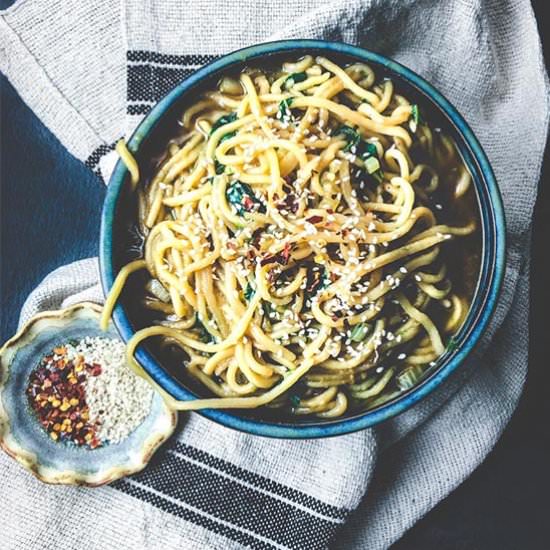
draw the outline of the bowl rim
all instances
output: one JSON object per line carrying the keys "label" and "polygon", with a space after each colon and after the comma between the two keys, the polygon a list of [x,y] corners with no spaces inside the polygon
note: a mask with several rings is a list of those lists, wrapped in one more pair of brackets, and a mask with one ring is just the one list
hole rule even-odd
{"label": "bowl rim", "polygon": [[[505,271],[506,245],[506,226],[502,200],[496,179],[486,154],[469,126],[455,107],[430,83],[410,69],[390,58],[363,48],[340,42],[298,39],[269,42],[240,49],[219,58],[204,66],[182,81],[155,104],[133,133],[127,144],[131,153],[138,153],[141,145],[172,105],[195,86],[215,73],[258,58],[287,52],[302,53],[314,51],[345,55],[380,66],[404,81],[416,91],[436,105],[462,139],[470,157],[468,164],[475,165],[479,178],[474,178],[483,230],[482,251],[479,280],[485,272],[486,288],[478,283],[466,321],[470,325],[461,346],[438,358],[439,365],[417,385],[384,404],[351,417],[303,424],[277,423],[242,417],[221,409],[202,409],[198,413],[225,426],[256,435],[293,439],[307,439],[347,434],[373,426],[407,410],[442,384],[464,361],[478,342],[495,310]],[[103,293],[107,294],[114,281],[112,229],[118,200],[128,172],[120,158],[112,173],[107,189],[101,218],[99,263]],[[142,347],[136,350],[136,358],[151,377],[169,394],[179,399],[189,400],[198,398],[168,374],[147,350]],[[113,322],[123,340],[127,342],[134,332],[122,305],[118,302],[113,311]],[[476,314],[472,319],[474,301],[480,301]],[[492,233],[485,234],[487,223],[491,223]],[[482,191],[486,202],[482,204]],[[492,243],[488,251],[487,240]]]}

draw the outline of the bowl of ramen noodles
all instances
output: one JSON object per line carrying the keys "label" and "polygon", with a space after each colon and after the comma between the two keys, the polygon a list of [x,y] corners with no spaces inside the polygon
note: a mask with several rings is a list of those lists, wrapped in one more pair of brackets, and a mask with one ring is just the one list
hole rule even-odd
{"label": "bowl of ramen noodles", "polygon": [[463,363],[485,329],[496,304],[504,270],[505,228],[501,198],[488,159],[462,116],[436,89],[409,69],[376,53],[341,43],[301,40],[261,44],[224,56],[185,79],[152,108],[128,142],[116,145],[121,157],[113,172],[104,206],[100,242],[101,275],[107,298],[103,320],[113,317],[134,368],[158,386],[174,410],[194,410],[228,427],[272,437],[307,438],[343,434],[371,426],[406,410],[439,386]]}

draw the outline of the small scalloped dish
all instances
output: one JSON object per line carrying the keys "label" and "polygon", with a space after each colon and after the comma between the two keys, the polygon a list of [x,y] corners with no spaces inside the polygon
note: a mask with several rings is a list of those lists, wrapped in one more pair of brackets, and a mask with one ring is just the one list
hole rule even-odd
{"label": "small scalloped dish", "polygon": [[51,352],[53,348],[71,340],[98,336],[120,339],[112,325],[104,333],[99,327],[100,306],[89,303],[83,303],[63,310],[40,313],[29,321],[20,332],[8,341],[0,350],[0,447],[41,480],[48,483],[99,486],[142,470],[159,447],[174,431],[177,421],[177,414],[170,410],[159,393],[154,392],[150,412],[140,425],[122,441],[91,449],[84,445],[78,446],[52,440],[40,424],[34,411],[29,407],[26,392],[30,374],[38,365],[41,358]]}

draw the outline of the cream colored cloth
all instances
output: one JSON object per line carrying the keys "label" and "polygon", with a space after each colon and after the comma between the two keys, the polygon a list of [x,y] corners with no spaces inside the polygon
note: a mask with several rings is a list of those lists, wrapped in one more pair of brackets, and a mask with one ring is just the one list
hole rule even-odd
{"label": "cream colored cloth", "polygon": [[[113,142],[136,125],[146,111],[172,84],[209,59],[239,47],[276,38],[320,38],[350,42],[392,56],[427,78],[455,104],[476,132],[492,163],[504,198],[509,248],[506,277],[499,305],[483,341],[467,364],[443,387],[413,409],[375,429],[333,439],[310,441],[276,441],[236,433],[193,414],[185,417],[183,428],[175,441],[145,473],[111,487],[96,490],[44,487],[4,456],[0,460],[3,483],[0,489],[0,548],[82,548],[82,533],[95,532],[94,549],[216,548],[386,548],[460,483],[484,460],[504,429],[519,399],[527,370],[529,232],[548,126],[548,84],[535,21],[528,0],[269,0],[195,0],[184,5],[176,0],[92,0],[88,2],[27,0],[2,13],[0,66],[26,102],[74,155],[107,180],[114,161]],[[63,267],[51,274],[30,297],[21,313],[21,322],[37,311],[90,298],[101,301],[95,258]]]}

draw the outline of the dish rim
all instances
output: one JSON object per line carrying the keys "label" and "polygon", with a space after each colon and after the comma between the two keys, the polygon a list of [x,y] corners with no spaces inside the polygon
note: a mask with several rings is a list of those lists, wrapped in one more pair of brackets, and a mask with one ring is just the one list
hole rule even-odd
{"label": "dish rim", "polygon": [[[125,463],[113,464],[95,473],[66,469],[58,469],[42,464],[38,455],[23,445],[14,435],[12,428],[18,421],[10,416],[1,396],[8,386],[12,363],[20,347],[32,346],[41,329],[34,328],[49,322],[65,322],[64,327],[79,318],[99,321],[102,307],[92,302],[80,302],[66,308],[41,311],[33,316],[9,339],[0,348],[0,448],[9,456],[15,460],[42,482],[53,485],[77,485],[91,487],[97,487],[108,484],[121,478],[138,473],[145,468],[160,446],[170,438],[177,426],[177,414],[169,408],[165,402],[161,399],[162,411],[165,421],[162,429],[148,435],[127,459]],[[162,399],[161,395],[154,395],[153,399],[157,398]]]}
{"label": "dish rim", "polygon": [[[458,110],[430,83],[410,69],[390,58],[363,48],[339,42],[300,39],[269,42],[244,48],[228,54],[206,65],[182,81],[160,100],[143,119],[128,141],[128,148],[134,155],[139,152],[140,147],[173,104],[194,87],[217,72],[228,71],[234,66],[267,56],[285,53],[305,54],[313,51],[344,55],[382,67],[405,82],[438,108],[463,141],[469,157],[466,161],[470,169],[473,165],[480,177],[473,177],[482,223],[482,257],[477,285],[467,317],[459,333],[462,340],[461,345],[438,358],[439,365],[421,382],[383,405],[358,413],[354,416],[302,424],[271,422],[242,417],[221,409],[205,409],[196,412],[227,427],[254,434],[271,437],[297,439],[316,438],[347,434],[373,426],[407,410],[438,388],[467,358],[483,334],[496,307],[505,271],[506,243],[506,227],[502,199],[491,165],[477,138]],[[100,243],[100,272],[103,291],[106,296],[114,280],[112,235],[116,208],[128,171],[119,158],[110,179],[101,218]],[[196,395],[176,381],[147,350],[142,347],[136,351],[136,357],[148,374],[169,394],[179,399],[197,399]],[[113,322],[122,339],[127,342],[134,332],[122,305],[118,302],[113,312]]]}

